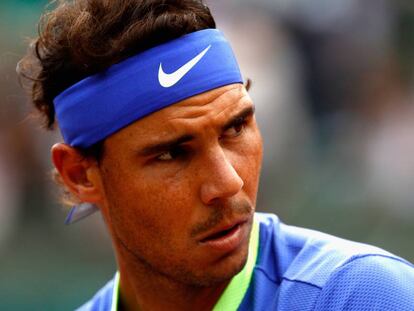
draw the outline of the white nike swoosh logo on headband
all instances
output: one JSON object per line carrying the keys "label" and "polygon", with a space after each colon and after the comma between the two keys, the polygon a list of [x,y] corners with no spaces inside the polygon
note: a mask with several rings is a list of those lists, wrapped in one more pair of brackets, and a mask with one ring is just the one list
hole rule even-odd
{"label": "white nike swoosh logo on headband", "polygon": [[210,49],[211,45],[210,45],[206,48],[196,56],[174,72],[170,73],[165,73],[162,67],[162,63],[160,63],[158,74],[158,78],[160,85],[166,88],[173,86],[178,82],[197,64],[207,52]]}

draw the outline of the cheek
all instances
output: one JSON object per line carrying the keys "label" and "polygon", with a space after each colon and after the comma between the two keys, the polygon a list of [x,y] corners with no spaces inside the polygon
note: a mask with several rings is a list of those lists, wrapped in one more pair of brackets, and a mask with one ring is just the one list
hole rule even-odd
{"label": "cheek", "polygon": [[134,169],[123,170],[119,168],[114,173],[106,175],[106,184],[111,186],[106,188],[108,203],[112,220],[118,229],[118,231],[122,231],[124,236],[131,238],[138,235],[147,239],[151,239],[155,234],[161,239],[167,240],[173,237],[180,240],[185,234],[191,218],[189,214],[191,210],[187,207],[193,205],[192,198],[189,192],[190,183],[182,180],[178,184],[178,178],[159,178],[157,174],[142,173],[142,170],[132,170]]}

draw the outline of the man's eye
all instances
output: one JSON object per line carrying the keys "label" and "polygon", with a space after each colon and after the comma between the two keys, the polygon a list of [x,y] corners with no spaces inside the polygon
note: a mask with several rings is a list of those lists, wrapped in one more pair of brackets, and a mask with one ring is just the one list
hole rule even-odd
{"label": "man's eye", "polygon": [[236,137],[240,135],[243,131],[246,125],[246,124],[245,120],[241,120],[241,121],[235,124],[231,127],[226,130],[222,135],[222,137]]}
{"label": "man's eye", "polygon": [[157,160],[162,161],[168,161],[173,159],[171,152],[167,151],[169,152],[165,152],[158,156],[157,159]]}
{"label": "man's eye", "polygon": [[162,153],[155,158],[159,161],[170,161],[175,159],[185,154],[185,152],[184,148],[180,147],[174,147],[169,150]]}

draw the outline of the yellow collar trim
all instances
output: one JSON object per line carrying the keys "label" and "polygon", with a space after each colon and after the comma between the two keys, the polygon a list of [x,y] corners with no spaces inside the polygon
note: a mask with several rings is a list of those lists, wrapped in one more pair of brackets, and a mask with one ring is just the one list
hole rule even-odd
{"label": "yellow collar trim", "polygon": [[249,252],[247,261],[243,269],[235,276],[232,279],[220,298],[213,309],[213,311],[230,311],[237,310],[241,303],[248,289],[251,280],[253,275],[253,271],[257,260],[259,245],[259,224],[255,217],[254,219],[250,236],[249,247]]}

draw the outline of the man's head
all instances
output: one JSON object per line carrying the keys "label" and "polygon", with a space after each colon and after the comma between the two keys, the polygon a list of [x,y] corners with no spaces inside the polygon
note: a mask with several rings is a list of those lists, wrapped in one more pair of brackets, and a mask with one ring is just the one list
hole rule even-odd
{"label": "man's head", "polygon": [[[243,267],[247,256],[248,238],[255,206],[262,152],[261,138],[253,115],[254,107],[243,85],[234,81],[186,97],[125,125],[98,142],[86,146],[86,151],[98,147],[103,153],[85,156],[85,145],[56,144],[52,149],[53,161],[65,185],[79,201],[92,203],[99,206],[112,237],[119,259],[145,267],[150,272],[181,283],[205,286],[228,280]],[[46,18],[43,35],[35,42],[36,53],[28,57],[20,66],[21,73],[27,75],[34,64],[39,68],[33,86],[33,101],[47,118],[47,126],[53,126],[55,113],[53,101],[58,95],[82,79],[164,43],[205,28],[214,28],[214,21],[206,7],[199,1],[96,1],[89,0],[63,4]],[[31,60],[37,59],[37,65]]]}

